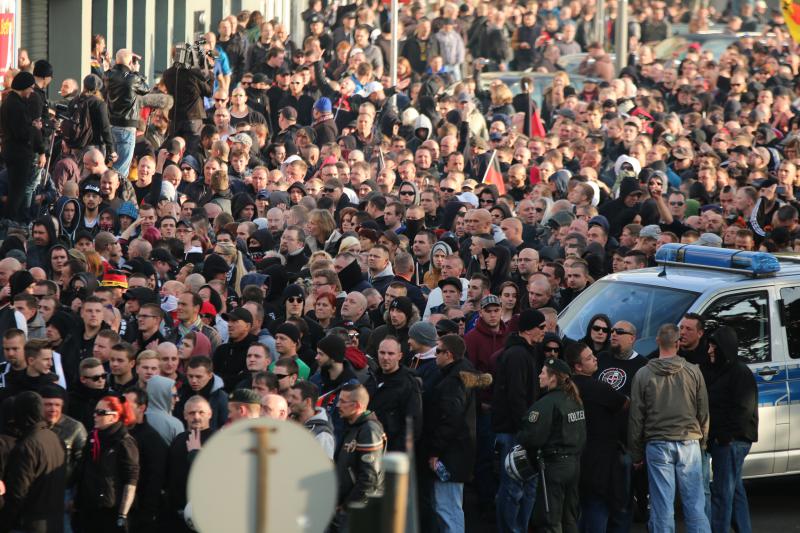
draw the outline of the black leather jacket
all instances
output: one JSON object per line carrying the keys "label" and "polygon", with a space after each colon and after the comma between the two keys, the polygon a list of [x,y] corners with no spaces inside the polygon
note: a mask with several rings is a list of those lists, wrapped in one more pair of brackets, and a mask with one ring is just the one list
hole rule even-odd
{"label": "black leather jacket", "polygon": [[383,486],[383,479],[382,458],[386,445],[386,438],[381,425],[374,413],[366,410],[354,423],[346,425],[345,432],[335,455],[337,475],[339,487],[338,494],[338,505],[346,507],[350,502],[365,502],[368,495],[379,494]]}
{"label": "black leather jacket", "polygon": [[111,125],[119,127],[137,127],[140,111],[140,104],[138,96],[147,94],[150,90],[143,75],[133,71],[125,65],[117,64],[106,72],[104,81]]}

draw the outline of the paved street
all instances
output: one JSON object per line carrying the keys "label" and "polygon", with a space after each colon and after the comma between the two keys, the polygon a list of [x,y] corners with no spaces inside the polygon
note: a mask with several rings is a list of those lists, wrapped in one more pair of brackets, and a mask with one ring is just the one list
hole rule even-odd
{"label": "paved street", "polygon": [[[797,496],[800,489],[800,475],[791,477],[760,479],[747,482],[746,486],[751,507],[751,516],[754,533],[785,533],[800,532],[800,507]],[[478,533],[491,533],[497,530],[491,525],[484,523],[477,527],[468,528],[468,531]],[[636,533],[647,533],[646,524],[635,524],[632,531]],[[679,518],[677,532],[685,531]],[[470,517],[468,502],[465,502],[465,509]]]}

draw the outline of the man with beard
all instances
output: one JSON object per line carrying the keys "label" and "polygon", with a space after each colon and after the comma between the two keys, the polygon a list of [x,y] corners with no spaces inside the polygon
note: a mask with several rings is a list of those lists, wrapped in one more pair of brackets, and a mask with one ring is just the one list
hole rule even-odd
{"label": "man with beard", "polygon": [[202,446],[215,430],[211,428],[212,410],[208,401],[201,396],[193,395],[185,403],[183,407],[183,417],[186,423],[187,431],[177,436],[169,447],[167,464],[166,481],[167,500],[169,511],[165,520],[169,525],[169,530],[178,533],[189,533],[193,530],[188,528],[182,516],[187,502],[187,487],[189,472],[192,464]]}
{"label": "man with beard", "polygon": [[82,210],[83,216],[78,228],[79,231],[84,230],[88,232],[93,236],[97,234],[100,230],[99,225],[99,215],[102,199],[99,180],[92,178],[87,178],[81,185],[81,190]]}
{"label": "man with beard", "polygon": [[32,230],[32,238],[27,247],[27,258],[26,267],[29,269],[36,267],[46,268],[48,261],[48,256],[50,248],[56,243],[57,237],[56,231],[51,217],[48,216],[39,218],[34,222]]}
{"label": "man with beard", "polygon": [[313,434],[315,439],[324,450],[329,459],[332,459],[335,449],[335,441],[332,425],[325,410],[321,407],[317,407],[317,401],[319,397],[319,388],[313,383],[309,381],[299,381],[290,388],[288,403],[291,413],[291,418],[300,423]]}
{"label": "man with beard", "polygon": [[286,260],[286,268],[287,272],[299,273],[306,265],[309,257],[306,252],[304,231],[298,226],[289,226],[283,232],[280,239],[279,250]]}

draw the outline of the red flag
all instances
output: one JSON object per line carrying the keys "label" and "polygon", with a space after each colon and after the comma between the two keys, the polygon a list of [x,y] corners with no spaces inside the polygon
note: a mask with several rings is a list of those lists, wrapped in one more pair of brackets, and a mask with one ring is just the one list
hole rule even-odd
{"label": "red flag", "polygon": [[482,180],[482,183],[490,184],[494,184],[497,188],[500,195],[504,195],[506,193],[506,189],[503,178],[502,173],[500,169],[499,162],[496,157],[496,151],[494,151],[491,157],[485,173]]}
{"label": "red flag", "polygon": [[531,114],[530,133],[530,137],[539,137],[544,138],[546,135],[546,131],[539,115],[538,111],[532,106]]}

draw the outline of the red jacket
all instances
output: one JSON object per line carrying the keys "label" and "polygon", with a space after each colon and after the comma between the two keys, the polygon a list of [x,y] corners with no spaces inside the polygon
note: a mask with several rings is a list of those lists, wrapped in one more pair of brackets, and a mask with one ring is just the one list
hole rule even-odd
{"label": "red jacket", "polygon": [[[503,348],[509,333],[505,324],[501,321],[498,332],[492,331],[480,317],[476,326],[465,335],[464,339],[466,347],[466,356],[479,372],[494,374],[494,362],[492,359],[492,355]],[[479,398],[482,403],[491,400],[491,389],[479,390]]]}

